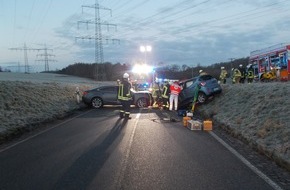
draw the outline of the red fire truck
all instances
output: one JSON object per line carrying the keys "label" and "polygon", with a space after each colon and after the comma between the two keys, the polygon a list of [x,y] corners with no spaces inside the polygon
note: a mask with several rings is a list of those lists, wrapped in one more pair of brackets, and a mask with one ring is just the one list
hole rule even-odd
{"label": "red fire truck", "polygon": [[279,76],[281,80],[286,80],[290,79],[290,45],[288,44],[279,44],[272,46],[259,50],[252,51],[250,54],[249,63],[252,64],[255,72],[255,76],[259,78],[265,73],[269,72],[275,69],[279,72]]}

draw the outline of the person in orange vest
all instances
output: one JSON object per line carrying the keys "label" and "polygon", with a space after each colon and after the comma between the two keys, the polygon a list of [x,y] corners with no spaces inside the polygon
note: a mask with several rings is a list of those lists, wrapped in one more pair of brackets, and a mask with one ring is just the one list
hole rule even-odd
{"label": "person in orange vest", "polygon": [[169,102],[170,100],[169,108],[170,112],[173,108],[173,103],[174,105],[175,110],[177,110],[178,106],[178,96],[182,89],[182,88],[178,83],[176,80],[174,83],[170,85],[170,95]]}

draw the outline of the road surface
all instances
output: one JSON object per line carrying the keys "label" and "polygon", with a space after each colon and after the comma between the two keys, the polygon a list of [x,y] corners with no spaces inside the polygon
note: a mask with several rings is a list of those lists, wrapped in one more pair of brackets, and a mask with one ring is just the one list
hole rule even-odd
{"label": "road surface", "polygon": [[160,110],[132,109],[132,120],[118,119],[118,112],[116,108],[102,108],[104,109],[85,111],[76,116],[48,127],[39,132],[0,148],[0,190],[38,190],[65,189],[69,190],[92,189],[128,189],[149,190],[191,189],[203,190],[212,189],[216,190],[235,189],[260,190],[283,189],[261,172],[245,160],[237,153],[221,141],[213,132],[197,131],[191,131],[182,126],[182,121],[171,122],[165,119],[174,116],[179,119],[174,112],[168,113]]}

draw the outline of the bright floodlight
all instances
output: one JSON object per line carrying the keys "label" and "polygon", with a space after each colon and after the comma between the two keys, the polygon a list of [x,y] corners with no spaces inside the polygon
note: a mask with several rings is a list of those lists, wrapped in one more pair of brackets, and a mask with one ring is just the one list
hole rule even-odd
{"label": "bright floodlight", "polygon": [[147,45],[146,47],[146,51],[149,52],[151,52],[152,48],[151,46]]}
{"label": "bright floodlight", "polygon": [[140,50],[141,52],[145,52],[146,48],[145,50],[145,46],[140,46]]}
{"label": "bright floodlight", "polygon": [[143,52],[151,52],[152,51],[152,47],[148,45],[146,46],[140,46],[140,51]]}
{"label": "bright floodlight", "polygon": [[153,67],[149,66],[145,64],[141,65],[135,65],[132,70],[132,72],[140,74],[147,74],[153,72]]}
{"label": "bright floodlight", "polygon": [[140,46],[140,50],[141,52],[145,52],[146,50],[145,46]]}

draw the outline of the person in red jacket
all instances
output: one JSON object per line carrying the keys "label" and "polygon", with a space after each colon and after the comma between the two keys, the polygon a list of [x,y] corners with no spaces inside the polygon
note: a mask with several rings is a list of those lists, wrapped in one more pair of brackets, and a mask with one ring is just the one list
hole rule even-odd
{"label": "person in red jacket", "polygon": [[174,109],[177,110],[178,106],[178,96],[182,89],[181,85],[180,87],[177,81],[174,82],[174,83],[170,85],[170,96],[169,101],[170,103],[169,108],[170,112],[173,108],[173,103],[174,105]]}

